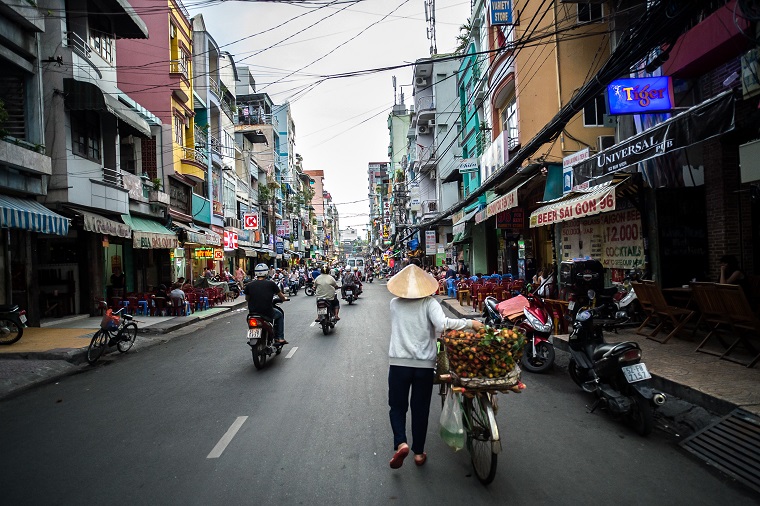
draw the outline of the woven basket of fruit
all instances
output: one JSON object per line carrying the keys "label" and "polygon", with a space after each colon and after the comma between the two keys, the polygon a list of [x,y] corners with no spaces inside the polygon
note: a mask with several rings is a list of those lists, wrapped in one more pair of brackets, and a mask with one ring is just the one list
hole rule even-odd
{"label": "woven basket of fruit", "polygon": [[442,338],[452,380],[455,384],[471,389],[515,390],[515,388],[522,389],[520,379],[521,370],[518,365],[524,348],[525,338],[520,332],[509,329],[482,328],[479,332],[453,330],[444,333]]}

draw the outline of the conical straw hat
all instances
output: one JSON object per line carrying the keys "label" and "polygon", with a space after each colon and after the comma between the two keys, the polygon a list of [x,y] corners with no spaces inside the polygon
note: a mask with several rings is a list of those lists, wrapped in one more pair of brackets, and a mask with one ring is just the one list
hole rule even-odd
{"label": "conical straw hat", "polygon": [[432,276],[416,265],[410,264],[395,275],[388,281],[387,287],[390,292],[398,297],[411,299],[422,298],[431,295],[437,291],[439,286],[438,281]]}

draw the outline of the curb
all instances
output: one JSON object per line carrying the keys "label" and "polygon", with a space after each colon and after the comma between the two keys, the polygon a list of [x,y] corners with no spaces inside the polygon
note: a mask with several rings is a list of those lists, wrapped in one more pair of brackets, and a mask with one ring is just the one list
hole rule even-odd
{"label": "curb", "polygon": [[[741,407],[733,403],[699,391],[689,386],[658,375],[650,371],[652,378],[652,383],[653,387],[669,395],[700,407],[710,412],[724,416],[736,409]],[[479,318],[479,315],[467,314],[462,313],[449,302],[456,299],[447,298],[439,301],[440,303],[459,318]],[[555,348],[564,352],[569,353],[567,338],[559,335],[553,335],[551,341]],[[566,366],[561,368],[566,371]]]}

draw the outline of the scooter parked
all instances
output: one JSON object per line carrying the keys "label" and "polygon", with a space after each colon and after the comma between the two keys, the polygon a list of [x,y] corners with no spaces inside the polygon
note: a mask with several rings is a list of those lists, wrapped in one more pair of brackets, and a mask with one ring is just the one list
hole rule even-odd
{"label": "scooter parked", "polygon": [[599,406],[605,406],[613,416],[626,420],[636,432],[644,437],[653,431],[653,409],[665,403],[666,399],[664,394],[653,389],[650,382],[651,376],[641,358],[642,352],[637,342],[606,343],[603,336],[604,328],[614,328],[614,324],[603,326],[595,323],[596,309],[580,311],[576,316],[569,339],[569,348],[571,355],[569,366],[569,373],[574,382],[587,392],[596,394],[597,399],[589,412],[595,411]]}
{"label": "scooter parked", "polygon": [[0,305],[0,345],[7,345],[12,344],[20,340],[23,334],[23,330],[26,325],[26,310],[20,310],[19,305]]}
{"label": "scooter parked", "polygon": [[485,298],[483,316],[485,325],[500,327],[517,327],[526,335],[526,343],[521,362],[521,366],[530,372],[539,373],[547,371],[552,367],[555,359],[555,350],[549,339],[553,328],[552,318],[544,303],[542,298],[538,296],[536,291],[508,299],[501,304],[502,307],[497,309],[498,301],[491,296]]}

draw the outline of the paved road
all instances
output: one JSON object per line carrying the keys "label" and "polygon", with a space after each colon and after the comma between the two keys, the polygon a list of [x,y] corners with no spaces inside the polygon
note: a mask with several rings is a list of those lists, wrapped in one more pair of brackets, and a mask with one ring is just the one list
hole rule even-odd
{"label": "paved road", "polygon": [[499,421],[505,440],[496,481],[486,489],[472,475],[467,453],[450,451],[437,436],[438,402],[431,413],[426,466],[418,469],[411,461],[395,472],[387,466],[392,452],[386,400],[389,295],[382,284],[366,285],[366,295],[351,307],[344,305],[337,329],[327,337],[312,323],[315,301],[301,293],[285,305],[288,347],[262,371],[255,371],[243,337],[245,312],[237,312],[182,330],[183,335],[166,343],[121,356],[88,371],[0,403],[0,470],[3,504],[334,504],[338,505],[425,504],[667,504],[671,505],[757,504],[758,497],[681,451],[664,431],[644,439],[600,413],[588,414],[584,407],[589,401],[560,370],[545,376],[524,375],[528,388],[523,394],[500,395]]}

